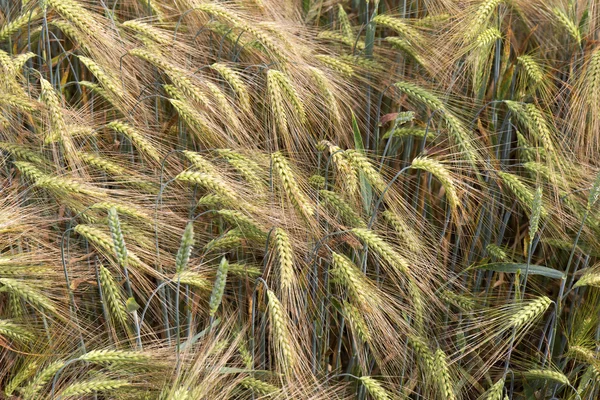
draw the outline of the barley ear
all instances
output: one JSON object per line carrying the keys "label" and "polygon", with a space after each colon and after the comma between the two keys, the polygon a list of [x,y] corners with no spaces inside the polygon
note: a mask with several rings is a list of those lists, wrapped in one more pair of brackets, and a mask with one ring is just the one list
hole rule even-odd
{"label": "barley ear", "polygon": [[225,257],[223,257],[220,262],[219,266],[217,270],[216,276],[211,295],[209,301],[209,314],[212,318],[215,315],[222,301],[223,296],[226,283],[229,264]]}
{"label": "barley ear", "polygon": [[186,269],[192,251],[192,247],[194,243],[194,237],[193,222],[190,221],[186,226],[181,241],[180,246],[176,255],[176,269],[177,273],[179,273]]}

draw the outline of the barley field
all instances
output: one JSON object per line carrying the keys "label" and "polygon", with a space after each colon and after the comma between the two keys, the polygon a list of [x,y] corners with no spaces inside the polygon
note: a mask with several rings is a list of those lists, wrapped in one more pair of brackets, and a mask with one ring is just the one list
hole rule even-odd
{"label": "barley field", "polygon": [[414,400],[599,399],[600,388],[600,1],[588,0],[0,0],[0,399],[203,399]]}

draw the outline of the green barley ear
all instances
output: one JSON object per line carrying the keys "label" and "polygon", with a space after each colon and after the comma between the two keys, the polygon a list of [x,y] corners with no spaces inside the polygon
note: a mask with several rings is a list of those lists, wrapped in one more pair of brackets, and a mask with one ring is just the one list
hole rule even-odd
{"label": "green barley ear", "polygon": [[272,337],[277,356],[278,363],[282,371],[289,373],[294,364],[294,360],[287,321],[283,311],[283,307],[273,291],[267,289],[268,309],[271,327]]}
{"label": "green barley ear", "polygon": [[126,174],[126,172],[124,168],[108,159],[100,157],[100,156],[92,153],[84,152],[80,152],[78,155],[82,161],[91,166],[107,173],[114,176],[122,176]]}
{"label": "green barley ear", "polygon": [[97,392],[105,392],[114,390],[132,385],[129,381],[122,379],[112,379],[100,377],[89,380],[73,383],[68,386],[59,393],[57,397],[64,398],[74,396],[81,396]]}
{"label": "green barley ear", "polygon": [[40,9],[34,9],[31,13],[27,12],[15,18],[9,22],[4,21],[1,29],[0,30],[0,42],[6,40],[15,33],[22,29],[27,28],[29,21],[34,22],[39,17],[40,13]]}
{"label": "green barley ear", "polygon": [[513,327],[516,329],[528,325],[544,313],[552,302],[547,296],[541,296],[536,299],[527,303],[523,303],[523,305],[521,309],[509,317],[509,326]]}
{"label": "green barley ear", "polygon": [[95,61],[90,58],[82,56],[79,56],[79,59],[86,67],[98,80],[103,86],[118,96],[122,98],[125,94],[123,90],[119,81],[108,73],[99,65]]}
{"label": "green barley ear", "polygon": [[411,227],[397,214],[390,210],[386,210],[381,214],[384,218],[393,228],[403,243],[403,244],[407,246],[410,251],[414,253],[420,253],[422,250],[421,244],[419,238],[412,227]]}
{"label": "green barley ear", "polygon": [[314,209],[309,200],[301,190],[295,178],[291,168],[288,162],[280,152],[272,153],[271,157],[273,169],[280,179],[284,190],[288,198],[297,209],[304,217],[309,218],[313,215]]}
{"label": "green barley ear", "polygon": [[115,207],[111,207],[108,212],[108,222],[109,228],[113,242],[113,248],[118,260],[120,265],[123,267],[127,266],[128,257],[124,237],[121,229],[120,222],[117,212]]}
{"label": "green barley ear", "polygon": [[327,55],[319,54],[314,57],[325,65],[343,76],[348,79],[354,76],[355,72],[351,65],[349,65],[338,58]]}
{"label": "green barley ear", "polygon": [[263,171],[261,167],[258,163],[239,153],[229,149],[220,149],[216,151],[237,171],[238,171],[247,182],[251,184],[254,189],[260,192],[264,192],[266,189],[265,181],[261,176]]}
{"label": "green barley ear", "polygon": [[434,355],[426,341],[422,338],[418,336],[409,336],[409,344],[413,349],[420,366],[425,374],[435,374],[435,370]]}
{"label": "green barley ear", "polygon": [[200,113],[196,111],[196,109],[187,102],[188,101],[171,99],[169,101],[173,106],[177,112],[179,116],[187,125],[199,135],[204,135],[208,137],[210,130],[205,120]]}
{"label": "green barley ear", "polygon": [[352,227],[357,227],[366,228],[366,224],[357,213],[352,206],[351,206],[340,196],[336,193],[332,191],[326,190],[320,190],[319,193],[322,197],[325,203],[338,213],[344,222],[348,225]]}
{"label": "green barley ear", "polygon": [[266,236],[264,227],[252,218],[243,213],[239,211],[233,210],[227,210],[225,209],[217,211],[217,214],[222,217],[230,223],[237,226],[237,227],[241,232],[249,237],[254,238],[261,239]]}
{"label": "green barley ear", "polygon": [[338,21],[340,25],[340,28],[343,34],[348,38],[353,38],[354,36],[353,32],[352,31],[352,26],[350,22],[347,14],[342,4],[338,4]]}
{"label": "green barley ear", "polygon": [[158,151],[144,136],[144,135],[132,126],[126,123],[119,121],[113,121],[106,125],[106,127],[111,129],[126,136],[141,152],[146,154],[156,162],[161,162],[161,157]]}
{"label": "green barley ear", "polygon": [[388,15],[381,14],[376,16],[372,19],[372,22],[380,26],[386,27],[392,29],[400,34],[405,37],[416,43],[420,43],[423,39],[421,34],[412,26],[406,23],[406,19],[396,18],[392,17]]}
{"label": "green barley ear", "polygon": [[[114,245],[111,236],[106,234],[105,232],[93,226],[84,224],[78,224],[74,229],[74,231],[82,236],[104,252],[108,254],[114,254]],[[127,263],[132,266],[141,266],[142,262],[136,254],[128,250],[127,253]]]}
{"label": "green barley ear", "polygon": [[183,153],[186,158],[190,161],[194,168],[201,172],[209,174],[216,174],[216,169],[214,165],[202,155],[199,153],[187,150],[184,150]]}
{"label": "green barley ear", "polygon": [[370,395],[376,400],[391,400],[392,398],[390,394],[385,390],[383,385],[378,381],[371,377],[367,376],[364,376],[359,378],[361,382],[367,390]]}
{"label": "green barley ear", "polygon": [[483,0],[480,5],[476,11],[473,19],[468,27],[465,31],[465,39],[471,39],[477,36],[481,30],[486,28],[489,20],[492,14],[498,6],[500,4],[504,2],[504,0]]}
{"label": "green barley ear", "polygon": [[212,318],[215,315],[222,301],[223,296],[226,283],[229,264],[225,257],[223,257],[220,262],[219,266],[217,270],[216,276],[211,295],[209,301],[209,314]]}
{"label": "green barley ear", "polygon": [[570,385],[568,377],[559,371],[550,369],[531,369],[523,373],[526,378],[547,381],[551,381],[560,383],[564,385]]}
{"label": "green barley ear", "polygon": [[95,350],[89,351],[78,358],[78,360],[100,365],[115,365],[138,364],[142,363],[147,364],[151,361],[151,358],[146,354],[140,352],[123,350],[118,350],[105,349],[101,350]]}
{"label": "green barley ear", "polygon": [[[4,389],[5,394],[10,397],[17,388],[21,387],[21,384],[32,376],[39,367],[38,361],[34,360],[30,361],[25,358],[24,363],[19,370],[6,385]],[[1,327],[1,321],[0,324]]]}
{"label": "green barley ear", "polygon": [[43,103],[47,106],[50,120],[50,129],[45,139],[45,143],[52,143],[60,141],[66,129],[66,124],[64,118],[59,96],[49,81],[42,78],[40,79],[41,87],[41,93],[40,98]]}
{"label": "green barley ear", "polygon": [[533,57],[529,55],[522,55],[517,58],[518,62],[524,69],[529,79],[536,84],[541,83],[544,79],[544,71],[537,61]]}
{"label": "green barley ear", "polygon": [[266,382],[250,377],[245,377],[240,381],[240,385],[247,389],[251,390],[260,395],[268,396],[280,390],[279,388]]}
{"label": "green barley ear", "polygon": [[44,164],[44,159],[42,155],[25,146],[17,144],[4,142],[0,142],[0,150],[5,151],[9,153],[16,159],[24,160],[36,164]]}
{"label": "green barley ear", "polygon": [[398,269],[402,274],[409,274],[409,264],[393,247],[373,231],[361,228],[355,228],[351,230],[353,234],[360,239],[387,262]]}
{"label": "green barley ear", "polygon": [[32,341],[35,337],[35,335],[22,326],[12,322],[8,320],[4,320],[0,319],[0,337],[12,339],[21,342],[26,343]]}
{"label": "green barley ear", "polygon": [[365,277],[362,272],[349,258],[342,254],[332,252],[332,267],[330,271],[332,278],[348,290],[348,296],[351,299],[363,309],[369,309],[373,300],[371,289],[368,285]]}
{"label": "green barley ear", "polygon": [[[532,207],[534,202],[535,195],[530,188],[525,185],[518,176],[513,174],[500,171],[497,171],[498,174],[502,180],[502,181],[516,196],[524,205],[528,207]],[[540,212],[540,216],[545,217],[547,213],[540,201],[540,206],[539,204]]]}
{"label": "green barley ear", "polygon": [[318,38],[320,38],[336,42],[342,43],[351,48],[355,48],[358,50],[364,50],[365,46],[365,41],[356,41],[352,36],[348,36],[344,34],[333,31],[323,31],[318,34]]}
{"label": "green barley ear", "polygon": [[195,171],[183,171],[175,177],[176,180],[196,184],[206,189],[214,192],[234,202],[237,200],[237,196],[234,190],[227,186],[227,184],[217,177],[211,174]]}
{"label": "green barley ear", "polygon": [[445,110],[446,108],[443,102],[439,98],[429,91],[411,83],[401,81],[403,82],[396,82],[394,85],[396,88],[410,97],[415,99],[427,106],[433,110]]}
{"label": "green barley ear", "polygon": [[316,189],[322,189],[325,185],[325,179],[323,176],[319,175],[313,175],[309,177],[308,182],[310,186]]}
{"label": "green barley ear", "polygon": [[192,286],[198,288],[202,290],[206,290],[211,289],[210,282],[201,274],[197,272],[188,270],[184,270],[173,277],[172,281],[181,283],[182,284]]}
{"label": "green barley ear", "polygon": [[288,119],[282,91],[279,83],[275,74],[276,70],[269,70],[267,74],[267,89],[271,107],[271,111],[277,127],[280,132],[284,133],[288,131]]}
{"label": "green barley ear", "polygon": [[89,12],[74,0],[44,0],[47,4],[58,12],[65,19],[78,27],[83,32],[84,32],[91,37],[93,37],[95,33],[94,24],[95,19],[90,12]]}
{"label": "green barley ear", "polygon": [[294,259],[293,250],[290,239],[286,231],[281,228],[276,228],[274,232],[274,240],[276,255],[279,265],[280,284],[283,291],[291,289],[294,281]]}
{"label": "green barley ear", "polygon": [[475,43],[476,48],[485,49],[492,44],[497,40],[502,39],[502,32],[496,28],[492,27],[487,29],[477,36]]}
{"label": "green barley ear", "polygon": [[[600,287],[600,274],[596,268],[586,268],[586,273],[581,276],[578,280],[573,287],[574,288],[585,286],[596,287]],[[587,271],[590,270],[592,271]]]}
{"label": "green barley ear", "polygon": [[387,185],[385,181],[381,175],[377,170],[372,164],[368,157],[358,151],[354,150],[345,150],[344,155],[355,169],[361,171],[372,186],[376,189],[381,192],[384,190]]}
{"label": "green barley ear", "polygon": [[190,221],[186,226],[181,241],[180,246],[176,255],[176,269],[177,273],[182,272],[186,268],[189,261],[192,250],[192,247],[194,243],[194,237],[193,222]]}
{"label": "green barley ear", "polygon": [[211,65],[211,68],[220,74],[223,78],[231,87],[234,90],[238,97],[241,105],[243,109],[247,112],[251,111],[250,96],[247,87],[243,81],[239,73],[229,67],[225,64],[221,63],[216,63]]}
{"label": "green barley ear", "polygon": [[596,203],[600,197],[600,171],[596,176],[596,178],[589,193],[587,203],[587,209],[591,211],[592,208]]}
{"label": "green barley ear", "polygon": [[490,387],[484,394],[483,400],[502,400],[503,396],[504,386],[504,379],[500,379],[500,380]]}
{"label": "green barley ear", "polygon": [[344,301],[342,305],[342,312],[344,317],[348,322],[354,336],[362,342],[367,343],[371,342],[372,338],[371,333],[367,324],[363,316],[363,311],[351,304],[350,302]]}
{"label": "green barley ear", "polygon": [[39,291],[23,281],[9,278],[0,278],[0,287],[17,296],[18,296],[35,307],[37,307],[56,313],[58,313],[53,303],[44,295]]}
{"label": "green barley ear", "polygon": [[452,381],[450,374],[446,355],[442,349],[438,348],[434,355],[434,363],[436,370],[436,378],[438,382],[440,391],[440,395],[445,399],[452,400],[456,399],[453,386]]}
{"label": "green barley ear", "polygon": [[124,327],[127,327],[127,315],[124,302],[124,296],[119,286],[108,269],[102,265],[99,266],[99,277],[102,293],[111,317]]}
{"label": "green barley ear", "polygon": [[329,153],[334,166],[336,170],[336,179],[341,182],[341,185],[344,189],[344,193],[347,193],[348,197],[351,197],[358,193],[359,187],[359,180],[358,175],[355,169],[348,159],[344,156],[345,152],[339,147],[326,140],[322,140],[317,147],[321,151],[327,150]]}
{"label": "green barley ear", "polygon": [[[169,45],[170,41],[160,30],[146,23],[142,22],[138,20],[130,20],[123,22],[122,26],[127,28],[135,32],[141,33],[143,35],[151,39],[155,42],[164,45]],[[149,3],[145,0],[143,1]]]}
{"label": "green barley ear", "polygon": [[217,252],[226,250],[230,250],[241,246],[243,243],[244,236],[239,229],[232,229],[225,234],[208,242],[204,247],[205,252],[212,251]]}
{"label": "green barley ear", "polygon": [[571,20],[571,18],[558,8],[553,8],[552,12],[553,12],[558,22],[569,34],[579,45],[581,43],[582,39],[581,33],[576,23]]}
{"label": "green barley ear", "polygon": [[456,210],[460,203],[455,184],[448,170],[444,166],[443,164],[436,160],[423,156],[419,156],[412,161],[411,168],[423,170],[430,173],[440,181],[446,192],[446,197],[453,210]]}
{"label": "green barley ear", "polygon": [[530,220],[529,229],[529,235],[530,243],[532,243],[536,234],[538,230],[542,211],[542,197],[543,191],[541,186],[537,186],[532,204],[532,212]]}
{"label": "green barley ear", "polygon": [[66,363],[63,361],[59,360],[50,364],[43,369],[38,372],[38,373],[26,387],[21,392],[25,400],[32,400],[41,398],[37,396],[40,391],[54,376]]}

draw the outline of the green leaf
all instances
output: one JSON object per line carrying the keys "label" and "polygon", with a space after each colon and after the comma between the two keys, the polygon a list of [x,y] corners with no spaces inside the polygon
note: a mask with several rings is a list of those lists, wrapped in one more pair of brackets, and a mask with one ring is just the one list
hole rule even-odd
{"label": "green leaf", "polygon": [[140,307],[139,305],[133,297],[129,297],[126,301],[126,308],[127,312],[132,313],[138,310]]}
{"label": "green leaf", "polygon": [[351,109],[352,117],[352,124],[354,139],[355,149],[361,153],[365,155],[365,151],[363,142],[359,127],[354,113]]}
{"label": "green leaf", "polygon": [[[527,264],[515,263],[491,263],[475,267],[479,269],[491,271],[511,273],[515,273],[520,270],[523,274],[527,269]],[[564,273],[560,271],[549,268],[544,266],[536,265],[529,265],[528,274],[531,275],[539,275],[547,277],[556,279],[560,279],[564,278]]]}

